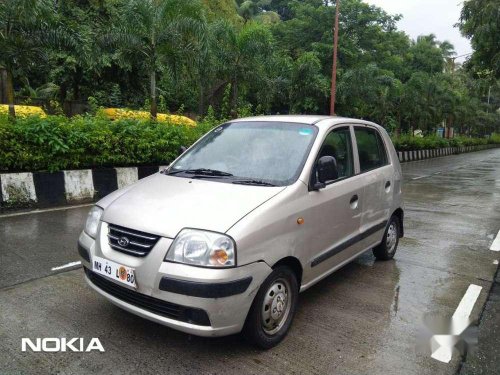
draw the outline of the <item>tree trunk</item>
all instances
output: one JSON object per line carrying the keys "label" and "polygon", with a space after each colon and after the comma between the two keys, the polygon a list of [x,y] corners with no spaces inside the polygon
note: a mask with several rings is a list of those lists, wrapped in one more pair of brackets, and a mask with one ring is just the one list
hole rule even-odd
{"label": "tree trunk", "polygon": [[7,102],[6,93],[6,72],[5,68],[1,67],[0,68],[0,102],[1,104],[5,104]]}
{"label": "tree trunk", "polygon": [[150,102],[151,107],[150,110],[150,114],[152,119],[156,119],[157,117],[157,111],[156,90],[156,72],[153,70],[150,75]]}
{"label": "tree trunk", "polygon": [[75,101],[80,99],[79,96],[80,95],[79,84],[81,80],[82,76],[82,69],[78,67],[77,68],[75,73],[73,76],[72,89],[73,87],[73,100],[75,100]]}
{"label": "tree trunk", "polygon": [[205,101],[204,94],[204,86],[201,79],[199,79],[199,96],[198,111],[198,115],[201,116],[204,114]]}
{"label": "tree trunk", "polygon": [[397,137],[399,137],[401,134],[401,111],[398,107],[397,116],[397,125],[395,131]]}
{"label": "tree trunk", "polygon": [[236,117],[237,106],[238,100],[238,81],[235,79],[232,84],[232,90],[230,104],[230,112],[234,118],[235,117]]}
{"label": "tree trunk", "polygon": [[66,82],[63,82],[60,86],[60,90],[59,94],[60,102],[63,103],[66,101],[67,97],[68,86]]}
{"label": "tree trunk", "polygon": [[15,109],[13,81],[12,71],[8,69],[6,71],[6,89],[7,103],[9,106],[9,115],[10,117],[15,118]]}

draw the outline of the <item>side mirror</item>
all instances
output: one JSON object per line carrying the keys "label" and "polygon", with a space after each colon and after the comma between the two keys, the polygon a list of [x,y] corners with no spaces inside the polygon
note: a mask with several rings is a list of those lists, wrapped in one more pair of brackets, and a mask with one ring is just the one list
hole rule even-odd
{"label": "side mirror", "polygon": [[180,146],[179,149],[179,155],[182,155],[187,149],[187,147],[185,146]]}
{"label": "side mirror", "polygon": [[332,156],[323,156],[318,159],[316,166],[316,170],[317,176],[316,181],[313,186],[316,191],[326,186],[326,182],[334,180],[338,178],[338,172],[336,159]]}

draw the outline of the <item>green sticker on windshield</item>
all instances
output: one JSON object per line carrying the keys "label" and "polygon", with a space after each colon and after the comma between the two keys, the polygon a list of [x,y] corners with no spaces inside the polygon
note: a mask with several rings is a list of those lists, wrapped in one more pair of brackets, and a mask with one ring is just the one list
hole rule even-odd
{"label": "green sticker on windshield", "polygon": [[299,130],[299,134],[304,135],[311,135],[313,132],[313,130],[308,128],[303,128]]}

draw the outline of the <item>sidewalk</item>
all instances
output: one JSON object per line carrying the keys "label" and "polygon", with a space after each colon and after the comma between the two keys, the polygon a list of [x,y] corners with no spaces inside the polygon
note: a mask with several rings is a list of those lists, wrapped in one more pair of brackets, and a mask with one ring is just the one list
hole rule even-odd
{"label": "sidewalk", "polygon": [[491,290],[480,321],[479,327],[478,348],[477,352],[467,355],[466,361],[462,366],[459,372],[460,375],[482,374],[498,374],[500,370],[500,274],[497,269],[495,280]]}

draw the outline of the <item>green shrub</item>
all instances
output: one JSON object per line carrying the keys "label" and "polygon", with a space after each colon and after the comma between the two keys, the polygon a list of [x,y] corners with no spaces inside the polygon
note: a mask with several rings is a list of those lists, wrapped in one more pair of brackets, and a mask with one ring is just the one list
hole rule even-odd
{"label": "green shrub", "polygon": [[394,144],[397,150],[402,151],[416,150],[427,149],[432,149],[444,147],[448,147],[448,140],[436,136],[420,137],[413,137],[409,135],[403,135],[393,139]]}
{"label": "green shrub", "polygon": [[442,138],[437,136],[417,137],[413,137],[409,135],[402,135],[402,136],[393,138],[393,142],[397,151],[406,151],[417,150],[432,149],[448,147],[458,147],[491,144],[500,144],[500,136],[494,134],[489,138],[474,138],[459,136],[450,139]]}
{"label": "green shrub", "polygon": [[[57,116],[19,118],[12,120],[5,115],[0,115],[0,171],[36,171],[43,170],[54,171],[66,169],[139,165],[168,164],[176,157],[180,146],[189,146],[205,133],[220,123],[213,110],[209,109],[207,116],[194,127],[143,120],[126,119],[113,121],[101,116],[76,116],[72,118]],[[451,139],[445,139],[434,136],[420,138],[403,135],[393,140],[397,150],[401,151],[477,145],[491,143],[500,144],[500,134],[495,134],[488,138],[476,138],[458,137]]]}
{"label": "green shrub", "polygon": [[490,138],[487,139],[489,145],[490,144],[500,144],[500,134],[493,133]]}
{"label": "green shrub", "polygon": [[4,116],[0,118],[0,171],[31,171],[44,170],[53,171],[65,169],[152,164],[165,164],[171,162],[178,154],[179,146],[188,146],[217,124],[214,119],[199,122],[196,127],[137,120],[122,120],[112,121],[98,116],[76,116],[70,119],[63,116],[30,117],[13,121]]}

